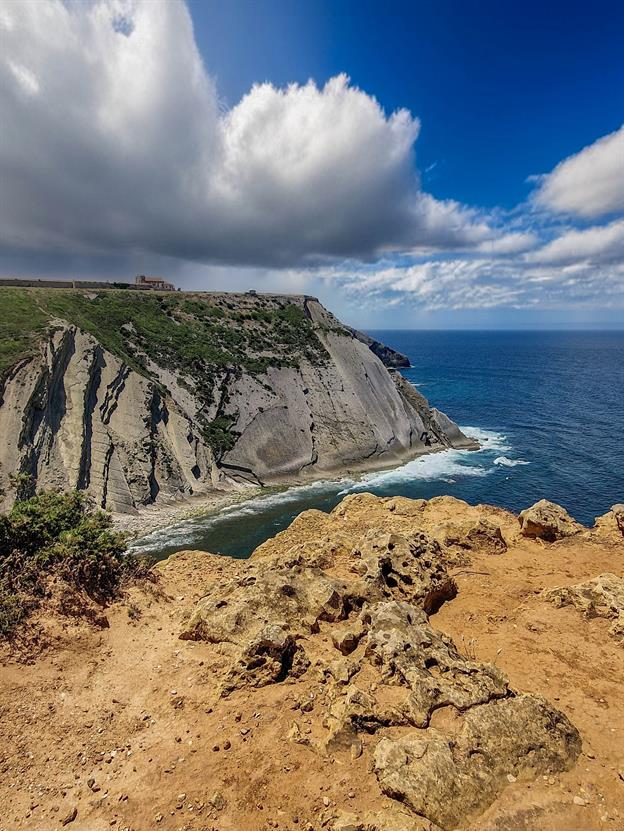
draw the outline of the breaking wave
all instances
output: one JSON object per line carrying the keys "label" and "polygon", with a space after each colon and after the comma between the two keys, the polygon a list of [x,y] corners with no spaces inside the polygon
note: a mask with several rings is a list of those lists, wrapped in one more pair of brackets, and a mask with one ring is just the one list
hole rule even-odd
{"label": "breaking wave", "polygon": [[464,434],[476,439],[480,445],[479,450],[473,451],[452,449],[425,455],[410,461],[400,467],[385,471],[366,474],[357,482],[340,492],[340,495],[365,490],[386,490],[391,487],[400,486],[415,480],[428,481],[440,480],[449,483],[454,483],[462,477],[481,477],[489,475],[492,471],[490,455],[494,452],[508,451],[512,449],[504,434],[469,426],[460,428]]}
{"label": "breaking wave", "polygon": [[514,467],[520,465],[527,465],[531,463],[527,461],[519,459],[514,460],[509,458],[505,456],[500,456],[494,459],[493,464],[501,466],[510,467]]}
{"label": "breaking wave", "polygon": [[[461,430],[478,441],[481,447],[475,451],[451,449],[425,455],[392,469],[365,474],[356,478],[345,477],[317,482],[264,493],[222,508],[217,513],[190,518],[154,532],[130,543],[131,550],[136,553],[159,556],[188,548],[219,551],[237,556],[247,556],[253,548],[288,525],[295,515],[309,508],[329,510],[346,494],[367,491],[383,495],[398,493],[412,494],[411,482],[419,492],[418,482],[425,483],[443,482],[450,485],[489,476],[502,467],[514,467],[518,464],[529,464],[521,460],[512,460],[504,454],[513,450],[505,434],[466,425]],[[238,544],[242,537],[250,542]]]}

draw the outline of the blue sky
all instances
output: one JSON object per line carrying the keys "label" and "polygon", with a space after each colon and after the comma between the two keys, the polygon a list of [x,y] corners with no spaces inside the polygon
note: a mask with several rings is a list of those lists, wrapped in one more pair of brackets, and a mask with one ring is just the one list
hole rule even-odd
{"label": "blue sky", "polygon": [[624,4],[615,2],[501,2],[497,0],[424,2],[385,2],[366,0],[297,0],[232,0],[226,3],[191,0],[189,5],[195,26],[196,38],[208,70],[217,78],[219,90],[231,107],[257,82],[268,81],[280,86],[313,78],[320,84],[344,71],[356,86],[375,96],[388,112],[405,107],[420,118],[423,126],[417,144],[417,163],[427,187],[435,196],[486,207],[512,208],[528,196],[527,176],[551,170],[559,161],[621,126],[624,119]]}
{"label": "blue sky", "polygon": [[99,0],[70,5],[58,0],[0,0],[0,120],[7,126],[0,148],[0,272],[18,275],[131,278],[135,272],[163,273],[185,288],[302,291],[315,294],[352,324],[370,327],[518,327],[621,326],[624,315],[624,9],[622,3],[369,2],[209,0]]}

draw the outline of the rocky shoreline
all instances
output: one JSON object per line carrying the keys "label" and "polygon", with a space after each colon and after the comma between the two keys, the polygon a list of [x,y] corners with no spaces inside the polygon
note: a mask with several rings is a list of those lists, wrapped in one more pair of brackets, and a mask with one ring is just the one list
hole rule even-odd
{"label": "rocky shoreline", "polygon": [[[346,477],[356,480],[366,474],[391,469],[396,466],[396,460],[385,464],[378,459],[374,462],[362,463],[334,471],[324,479],[319,479],[309,476],[305,480],[285,479],[281,485],[261,487],[250,485],[239,485],[234,489],[220,489],[188,496],[179,496],[166,502],[139,507],[134,514],[112,512],[114,529],[127,535],[128,540],[132,541],[189,520],[217,515],[224,508],[264,496],[323,481],[336,481]],[[445,453],[449,448],[434,448],[425,453],[417,451],[403,461],[404,463],[431,453]],[[478,441],[470,437],[465,437],[463,449],[470,451],[479,450]]]}

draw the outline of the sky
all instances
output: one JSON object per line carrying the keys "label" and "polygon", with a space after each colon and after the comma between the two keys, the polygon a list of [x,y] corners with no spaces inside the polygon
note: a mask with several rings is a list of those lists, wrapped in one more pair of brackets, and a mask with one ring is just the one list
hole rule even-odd
{"label": "sky", "polygon": [[0,0],[0,275],[132,280],[136,273],[161,274],[183,288],[301,292],[316,295],[347,322],[363,328],[525,328],[624,327],[624,5],[618,2],[436,2],[297,0]]}

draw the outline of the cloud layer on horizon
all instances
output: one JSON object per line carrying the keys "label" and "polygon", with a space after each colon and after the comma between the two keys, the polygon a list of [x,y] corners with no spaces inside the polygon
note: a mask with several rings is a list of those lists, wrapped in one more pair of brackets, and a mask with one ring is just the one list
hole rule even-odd
{"label": "cloud layer on horizon", "polygon": [[0,177],[4,185],[0,207],[0,243],[7,263],[67,257],[164,261],[184,275],[190,262],[207,263],[214,270],[244,266],[271,285],[302,287],[319,279],[343,292],[355,304],[410,305],[429,310],[597,304],[624,305],[624,126],[564,160],[549,173],[533,177],[534,189],[526,204],[509,213],[482,211],[451,200],[441,201],[421,189],[414,149],[421,124],[406,109],[387,115],[376,100],[339,75],[320,88],[313,81],[280,89],[268,83],[256,85],[232,109],[225,109],[197,51],[190,14],[183,0],[98,0],[70,4],[57,0],[0,1],[0,122]]}

